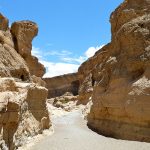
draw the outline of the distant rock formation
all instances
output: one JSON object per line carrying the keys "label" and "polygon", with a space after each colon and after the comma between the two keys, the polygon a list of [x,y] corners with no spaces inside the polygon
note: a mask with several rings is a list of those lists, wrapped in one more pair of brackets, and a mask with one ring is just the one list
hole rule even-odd
{"label": "distant rock formation", "polygon": [[48,89],[48,98],[51,98],[61,96],[67,92],[70,92],[74,94],[74,95],[78,95],[79,83],[78,75],[75,73],[71,73],[73,74],[68,74],[60,76],[50,78],[46,78],[42,79],[44,80],[46,84],[46,88]]}
{"label": "distant rock formation", "polygon": [[150,142],[150,0],[125,0],[112,14],[110,20],[112,27],[112,41],[100,50],[91,58],[82,64],[80,68],[78,73],[80,77],[80,88],[79,93],[81,102],[87,103],[91,99],[93,103],[91,110],[88,116],[88,126],[94,130],[98,131],[101,134],[112,137],[131,140],[136,140]]}
{"label": "distant rock formation", "polygon": [[0,15],[0,149],[5,149],[5,144],[11,150],[15,149],[19,146],[23,145],[29,136],[33,136],[43,131],[43,129],[49,128],[51,125],[48,113],[46,106],[46,102],[48,91],[44,86],[45,84],[40,77],[44,74],[45,69],[38,61],[35,57],[31,56],[31,52],[32,44],[31,44],[33,37],[37,34],[38,28],[36,24],[29,21],[16,22],[12,24],[11,30],[8,26],[8,19],[1,14]]}
{"label": "distant rock formation", "polygon": [[78,107],[76,105],[78,97],[79,96],[75,96],[71,93],[67,92],[63,95],[58,97],[48,99],[47,103],[48,101],[48,103],[53,105],[54,107],[63,109],[64,110],[69,112]]}

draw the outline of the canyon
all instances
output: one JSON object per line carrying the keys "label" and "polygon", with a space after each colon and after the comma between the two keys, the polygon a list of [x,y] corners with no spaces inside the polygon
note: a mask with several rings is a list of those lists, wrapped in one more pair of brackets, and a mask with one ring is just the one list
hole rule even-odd
{"label": "canyon", "polygon": [[[65,135],[64,129],[72,140],[77,139],[77,134],[74,132],[75,137],[70,137],[71,131],[78,128],[80,132],[84,130],[86,141],[90,140],[86,136],[97,138],[96,143],[99,142],[99,138],[106,143],[116,144],[117,142],[109,138],[113,138],[125,140],[140,141],[135,143],[139,146],[145,142],[150,142],[150,0],[126,0],[110,15],[111,31],[112,35],[111,42],[106,45],[96,52],[94,56],[90,58],[79,66],[78,72],[50,78],[42,78],[46,71],[45,67],[37,60],[39,59],[31,54],[33,38],[38,34],[38,28],[37,24],[31,21],[22,21],[14,22],[9,28],[9,20],[0,13],[0,104],[0,148],[13,150],[24,145],[30,138],[43,133],[45,129],[52,130],[52,126],[56,126],[56,134],[50,136],[48,142],[45,141],[33,149],[37,149],[50,141],[53,143],[57,138]],[[69,118],[71,123],[71,117],[78,120],[68,126],[58,122]],[[54,119],[56,111],[62,113],[59,117]],[[65,117],[63,113],[70,114]],[[81,121],[84,117],[87,121]],[[78,115],[82,112],[83,117]],[[150,145],[146,143],[148,149]],[[106,135],[105,140],[102,138]],[[58,147],[61,146],[56,142]],[[130,145],[134,146],[134,142]],[[59,142],[64,144],[64,141]],[[78,122],[81,123],[79,127]],[[100,135],[96,134],[95,132],[99,133]],[[79,138],[82,142],[83,139]],[[83,130],[81,128],[84,126]],[[82,144],[77,146],[82,146]]]}
{"label": "canyon", "polygon": [[24,144],[28,137],[31,137],[43,132],[43,130],[51,127],[51,124],[46,105],[48,90],[44,87],[45,83],[41,78],[45,71],[45,69],[43,65],[39,63],[37,58],[31,55],[32,44],[31,43],[33,38],[37,35],[38,29],[37,25],[35,23],[28,21],[22,21],[13,23],[11,27],[8,26],[9,22],[7,18],[0,14],[0,67],[0,132],[0,149],[6,149],[8,146],[8,149],[12,150]]}
{"label": "canyon", "polygon": [[88,122],[88,126],[95,131],[103,135],[120,139],[133,140],[143,141],[150,142],[150,125],[149,127],[150,119],[150,0],[125,0],[111,15],[110,20],[111,26],[112,38],[111,42],[98,51],[94,56],[90,58],[82,64],[79,68],[78,72],[79,88],[78,92],[79,96],[78,104],[83,104],[85,105],[91,100],[93,104],[91,108],[90,112],[87,117]]}

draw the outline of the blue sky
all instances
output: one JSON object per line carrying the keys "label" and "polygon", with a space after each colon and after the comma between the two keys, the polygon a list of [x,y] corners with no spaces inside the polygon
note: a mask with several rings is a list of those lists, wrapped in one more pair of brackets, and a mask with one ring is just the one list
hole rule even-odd
{"label": "blue sky", "polygon": [[3,14],[10,20],[10,24],[15,21],[26,20],[31,20],[37,23],[39,27],[39,32],[38,36],[34,39],[33,44],[33,54],[37,56],[42,63],[46,66],[47,70],[46,76],[54,76],[58,75],[72,72],[76,71],[79,65],[89,57],[93,55],[101,46],[107,44],[111,39],[109,18],[111,13],[123,0],[17,0],[13,1],[7,0],[0,0],[0,9]]}

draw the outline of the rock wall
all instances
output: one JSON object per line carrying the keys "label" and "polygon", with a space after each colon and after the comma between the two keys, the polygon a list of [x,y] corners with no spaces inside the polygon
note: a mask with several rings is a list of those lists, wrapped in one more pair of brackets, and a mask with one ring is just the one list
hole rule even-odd
{"label": "rock wall", "polygon": [[112,26],[112,41],[100,50],[91,58],[82,64],[79,69],[80,83],[81,83],[79,92],[81,99],[81,103],[83,98],[87,102],[92,99],[93,104],[90,112],[88,116],[88,126],[103,135],[118,138],[132,140],[136,140],[150,142],[150,0],[125,0],[111,15],[110,21]]}
{"label": "rock wall", "polygon": [[31,56],[31,51],[32,45],[31,43],[33,38],[37,33],[38,28],[36,24],[30,21],[26,21],[16,22],[12,24],[11,29],[8,26],[8,20],[0,13],[0,149],[5,149],[5,145],[11,150],[15,149],[20,146],[24,144],[28,138],[40,133],[45,129],[49,128],[51,125],[46,105],[46,102],[48,91],[44,86],[44,81],[40,78],[43,74],[45,69],[38,61],[35,57]]}
{"label": "rock wall", "polygon": [[66,93],[66,92],[70,92],[74,94],[74,95],[78,95],[79,84],[78,75],[75,73],[71,74],[69,74],[55,77],[51,78],[46,78],[42,79],[46,82],[46,86],[48,90],[48,98],[51,98],[60,96]]}

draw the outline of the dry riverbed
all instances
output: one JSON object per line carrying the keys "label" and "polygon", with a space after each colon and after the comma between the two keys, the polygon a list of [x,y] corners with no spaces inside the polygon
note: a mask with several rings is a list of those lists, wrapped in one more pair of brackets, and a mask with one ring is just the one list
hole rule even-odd
{"label": "dry riverbed", "polygon": [[[102,136],[92,131],[86,126],[86,122],[83,118],[83,116],[81,112],[81,110],[74,110],[71,112],[66,112],[56,117],[53,117],[54,131],[53,135],[47,135],[42,137],[37,140],[33,140],[29,147],[27,148],[26,146],[26,150],[148,150],[150,149],[150,145],[149,143],[145,143],[132,141],[118,140]],[[56,113],[60,114],[59,110],[57,110],[58,112]]]}

